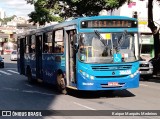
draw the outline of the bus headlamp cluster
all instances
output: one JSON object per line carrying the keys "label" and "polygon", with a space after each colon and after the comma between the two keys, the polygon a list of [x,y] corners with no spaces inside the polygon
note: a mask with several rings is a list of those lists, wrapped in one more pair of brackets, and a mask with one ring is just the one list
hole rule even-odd
{"label": "bus headlamp cluster", "polygon": [[84,73],[81,69],[80,72],[83,76],[92,80],[94,80],[94,76],[90,75],[85,72]]}
{"label": "bus headlamp cluster", "polygon": [[139,72],[139,71],[138,69],[135,73],[130,75],[131,78],[134,78]]}

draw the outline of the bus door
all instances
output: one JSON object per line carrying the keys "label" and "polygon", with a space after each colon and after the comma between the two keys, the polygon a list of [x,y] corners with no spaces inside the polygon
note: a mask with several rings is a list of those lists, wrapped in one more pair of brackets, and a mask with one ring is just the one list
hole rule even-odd
{"label": "bus door", "polygon": [[38,79],[42,79],[42,46],[43,34],[37,34],[36,37],[36,78]]}
{"label": "bus door", "polygon": [[76,30],[75,29],[67,31],[67,35],[66,46],[66,56],[69,58],[66,58],[66,64],[68,64],[68,69],[66,69],[68,76],[67,76],[70,84],[71,83],[75,83],[75,84],[77,83],[76,76],[76,55],[75,44],[77,40],[76,37]]}
{"label": "bus door", "polygon": [[18,57],[17,60],[18,64],[18,68],[20,73],[21,74],[25,75],[25,71],[24,62],[24,46],[25,38],[21,38],[19,39],[18,40],[18,44],[17,53]]}

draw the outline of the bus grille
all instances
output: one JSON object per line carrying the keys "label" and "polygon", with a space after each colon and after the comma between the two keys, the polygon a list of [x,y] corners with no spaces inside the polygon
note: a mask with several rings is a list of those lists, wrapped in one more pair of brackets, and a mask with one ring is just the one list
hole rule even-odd
{"label": "bus grille", "polygon": [[92,66],[92,70],[95,71],[104,71],[117,70],[124,70],[131,69],[132,65],[115,65],[113,66]]}
{"label": "bus grille", "polygon": [[118,76],[94,76],[97,78],[123,78],[129,76],[127,75],[122,75]]}

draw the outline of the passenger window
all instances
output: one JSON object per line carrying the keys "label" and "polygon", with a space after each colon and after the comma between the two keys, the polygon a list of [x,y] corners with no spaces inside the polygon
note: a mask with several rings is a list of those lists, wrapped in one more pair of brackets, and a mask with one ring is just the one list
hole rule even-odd
{"label": "passenger window", "polygon": [[55,36],[54,39],[54,53],[64,53],[64,43],[63,30],[58,30],[54,32]]}
{"label": "passenger window", "polygon": [[45,38],[44,42],[43,51],[45,53],[52,53],[53,52],[53,48],[51,47],[53,47],[53,43],[52,42],[53,36],[52,32],[47,32],[49,33],[45,33]]}
{"label": "passenger window", "polygon": [[32,35],[31,38],[31,53],[35,53],[35,35]]}
{"label": "passenger window", "polygon": [[30,51],[30,36],[27,36],[25,39],[25,53],[29,53]]}

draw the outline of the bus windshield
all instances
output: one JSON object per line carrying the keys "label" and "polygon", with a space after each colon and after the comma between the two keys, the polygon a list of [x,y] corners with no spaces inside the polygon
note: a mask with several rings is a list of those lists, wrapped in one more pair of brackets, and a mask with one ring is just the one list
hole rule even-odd
{"label": "bus windshield", "polygon": [[80,34],[79,45],[78,58],[79,56],[80,61],[87,63],[112,63],[113,61],[113,54],[118,53],[122,54],[123,62],[132,62],[136,60],[137,60],[135,56],[135,40],[137,40],[135,36],[138,33],[129,33],[125,32],[117,33],[99,33],[97,30],[96,32],[90,33],[86,33]]}

